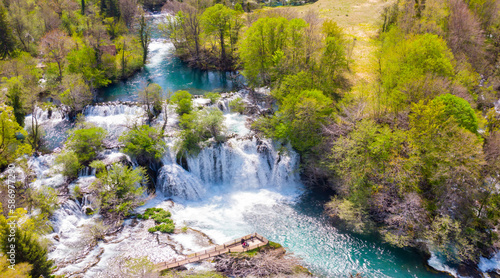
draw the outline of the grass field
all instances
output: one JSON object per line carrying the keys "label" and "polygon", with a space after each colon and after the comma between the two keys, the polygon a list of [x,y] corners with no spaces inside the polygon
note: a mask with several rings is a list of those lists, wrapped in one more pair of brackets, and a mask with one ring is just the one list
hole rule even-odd
{"label": "grass field", "polygon": [[321,18],[333,20],[343,28],[350,43],[354,44],[351,56],[352,64],[350,65],[351,73],[348,77],[351,82],[352,86],[351,92],[357,97],[372,97],[373,85],[376,78],[376,64],[375,53],[377,49],[375,39],[381,26],[382,22],[381,14],[385,6],[390,5],[394,0],[318,0],[317,2],[307,5],[294,7],[290,7],[300,15],[304,15],[310,10],[317,12]]}

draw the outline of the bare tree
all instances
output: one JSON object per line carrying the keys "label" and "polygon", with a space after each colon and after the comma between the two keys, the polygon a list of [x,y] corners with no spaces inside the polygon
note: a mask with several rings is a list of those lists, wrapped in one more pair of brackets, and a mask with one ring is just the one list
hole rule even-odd
{"label": "bare tree", "polygon": [[448,22],[449,33],[448,40],[449,45],[455,56],[459,59],[465,59],[477,69],[481,69],[481,67],[484,63],[484,38],[480,23],[476,16],[471,12],[466,4],[461,0],[450,0],[450,14]]}
{"label": "bare tree", "polygon": [[121,17],[124,21],[129,30],[132,26],[136,16],[138,7],[138,3],[137,0],[119,0],[119,7],[120,9]]}
{"label": "bare tree", "polygon": [[[209,5],[207,1],[200,1],[188,0],[183,2],[169,1],[163,6],[163,10],[177,14],[181,12],[183,21],[178,27],[182,32],[182,40],[190,53],[198,60],[200,56],[201,38],[200,36],[201,32],[201,15],[204,9]],[[168,28],[171,33],[174,26],[171,21]]]}
{"label": "bare tree", "polygon": [[54,62],[58,64],[59,74],[58,80],[61,81],[62,79],[62,72],[64,60],[69,51],[71,47],[72,41],[62,30],[56,29],[46,34],[43,38],[40,45],[40,49],[43,54]]}

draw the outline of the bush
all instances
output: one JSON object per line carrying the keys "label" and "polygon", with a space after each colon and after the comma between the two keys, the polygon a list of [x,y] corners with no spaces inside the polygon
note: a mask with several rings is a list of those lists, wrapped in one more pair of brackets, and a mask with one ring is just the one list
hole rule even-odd
{"label": "bush", "polygon": [[97,172],[96,176],[97,178],[93,185],[94,190],[98,192],[98,200],[101,210],[105,213],[122,218],[129,215],[137,207],[143,204],[143,200],[142,196],[145,192],[142,186],[148,183],[144,168],[140,167],[134,169],[117,163],[113,164],[109,170],[104,167],[102,163],[93,162],[90,166],[96,168]]}
{"label": "bush", "polygon": [[[30,263],[33,267],[31,271],[31,277],[39,277],[43,275],[43,277],[55,277],[49,273],[51,273],[53,262],[52,260],[48,260],[47,253],[47,249],[38,242],[37,237],[32,231],[20,229],[16,227],[13,231],[14,231],[16,247],[16,264],[25,263]],[[10,246],[11,244],[9,235],[12,233],[6,219],[2,216],[0,220],[0,249],[4,254],[10,250]]]}
{"label": "bush", "polygon": [[71,179],[77,178],[78,176],[78,172],[82,167],[82,166],[79,162],[77,154],[73,151],[71,150],[62,153],[56,157],[55,162],[57,164],[62,164],[62,167],[61,174]]}
{"label": "bush", "polygon": [[214,104],[221,98],[221,95],[219,93],[211,92],[205,95],[209,100],[210,98],[211,103]]}
{"label": "bush", "polygon": [[182,129],[180,136],[182,139],[177,147],[180,152],[196,153],[200,148],[199,143],[213,137],[217,141],[224,141],[223,133],[225,129],[223,112],[216,108],[204,108],[202,110],[183,115],[180,120],[179,124]]}
{"label": "bush", "polygon": [[162,156],[166,146],[160,133],[157,129],[144,125],[139,127],[135,127],[122,135],[118,140],[126,146],[123,149],[124,152],[130,155],[137,160],[138,164],[144,166],[148,166],[153,163],[158,162]]}
{"label": "bush", "polygon": [[232,111],[237,112],[241,114],[245,111],[246,105],[243,101],[243,99],[239,97],[235,99],[231,101],[230,100],[229,106],[231,110]]}
{"label": "bush", "polygon": [[158,225],[148,229],[149,232],[154,232],[159,231],[165,233],[171,233],[175,230],[175,226],[172,219],[170,219],[171,215],[171,213],[161,208],[147,208],[143,215],[139,215],[138,218],[140,219],[144,219],[146,220],[151,218],[151,219],[155,220],[155,223],[160,225]]}
{"label": "bush", "polygon": [[78,158],[79,164],[86,165],[96,157],[98,152],[102,150],[102,145],[103,141],[107,134],[107,132],[105,129],[98,127],[89,127],[80,129],[72,130],[67,141],[67,147],[75,152],[75,153]]}
{"label": "bush", "polygon": [[183,115],[191,112],[193,108],[192,107],[192,96],[189,92],[185,91],[177,91],[171,98],[171,102],[177,105],[176,111],[179,115]]}
{"label": "bush", "polygon": [[157,224],[162,223],[166,223],[172,220],[168,219],[171,217],[171,213],[168,211],[166,211],[161,208],[147,208],[145,212],[141,217],[141,219],[145,219],[146,220],[151,218],[154,219]]}
{"label": "bush", "polygon": [[432,101],[441,101],[445,105],[444,112],[448,117],[452,115],[459,125],[460,126],[472,132],[473,133],[477,133],[478,125],[478,120],[474,110],[468,102],[464,99],[448,93],[437,97]]}
{"label": "bush", "polygon": [[173,222],[171,219],[172,222],[167,223],[163,223],[161,224],[148,229],[148,232],[154,233],[153,232],[159,231],[163,233],[173,233],[175,229],[175,226]]}

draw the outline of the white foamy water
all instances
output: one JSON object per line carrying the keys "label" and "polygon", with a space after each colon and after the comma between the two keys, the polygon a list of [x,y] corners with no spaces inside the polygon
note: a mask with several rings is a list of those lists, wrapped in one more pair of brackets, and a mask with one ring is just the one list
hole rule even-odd
{"label": "white foamy water", "polygon": [[61,108],[50,109],[43,109],[36,107],[34,115],[35,116],[33,119],[33,114],[30,114],[25,117],[25,128],[29,133],[32,126],[38,124],[41,128],[42,133],[45,146],[52,150],[58,147],[60,147],[67,137],[67,133],[66,132],[71,126],[70,122]]}
{"label": "white foamy water", "polygon": [[98,105],[86,107],[83,113],[85,116],[86,121],[107,130],[111,138],[116,138],[135,124],[143,125],[145,118],[145,111],[143,107],[133,105],[117,104],[109,104],[105,105]]}
{"label": "white foamy water", "polygon": [[487,272],[491,271],[500,270],[500,252],[497,252],[494,256],[488,259],[488,258],[481,257],[479,262],[478,267],[482,272]]}
{"label": "white foamy water", "polygon": [[[170,159],[170,164],[167,164],[160,169],[158,187],[159,191],[166,193],[170,195],[187,199],[198,199],[204,195],[203,190],[220,191],[239,189],[280,188],[299,183],[298,172],[298,155],[292,150],[285,154],[277,152],[269,141],[257,139],[245,140],[234,138],[224,143],[205,148],[197,155],[187,157],[188,172]],[[166,157],[172,157],[172,154],[167,154]]]}
{"label": "white foamy water", "polygon": [[247,127],[246,125],[248,118],[248,116],[237,113],[228,113],[224,114],[225,119],[224,123],[227,128],[228,133],[234,133],[240,136],[244,136],[250,133],[250,131]]}

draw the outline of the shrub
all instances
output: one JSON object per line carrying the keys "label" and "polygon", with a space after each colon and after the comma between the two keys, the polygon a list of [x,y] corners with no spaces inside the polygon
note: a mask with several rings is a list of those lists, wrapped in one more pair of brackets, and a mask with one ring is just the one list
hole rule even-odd
{"label": "shrub", "polygon": [[117,216],[120,218],[127,216],[137,207],[143,204],[143,200],[144,188],[140,185],[144,185],[147,183],[147,179],[144,168],[140,167],[135,169],[116,163],[108,170],[100,164],[92,162],[91,166],[101,166],[97,170],[97,180],[94,182],[93,187],[98,193],[98,200],[102,211],[111,215],[112,216]]}
{"label": "shrub", "polygon": [[478,120],[474,110],[468,102],[464,99],[448,93],[437,97],[432,101],[441,101],[445,105],[444,112],[448,117],[452,115],[460,126],[474,133],[477,133],[478,125]]}
{"label": "shrub", "polygon": [[75,152],[79,162],[83,165],[86,165],[96,157],[98,152],[102,150],[102,145],[103,141],[107,134],[107,132],[105,129],[98,127],[91,127],[87,128],[77,129],[71,131],[67,143],[67,147]]}
{"label": "shrub", "polygon": [[192,110],[192,97],[190,93],[186,91],[177,91],[171,98],[171,102],[177,105],[176,112],[180,115],[187,114],[185,113],[190,113]]}
{"label": "shrub", "polygon": [[182,139],[177,146],[180,152],[196,153],[200,148],[199,143],[213,137],[217,141],[224,141],[223,133],[225,129],[223,112],[216,108],[206,108],[202,110],[183,115],[180,120],[179,124],[182,129],[180,136]]}
{"label": "shrub", "polygon": [[62,153],[56,157],[55,162],[57,164],[62,164],[62,167],[61,174],[71,179],[77,178],[78,176],[78,172],[82,167],[82,166],[79,161],[77,155],[74,151],[70,150]]}
{"label": "shrub", "polygon": [[211,103],[214,104],[221,98],[221,95],[219,93],[211,92],[205,95],[209,100],[210,98]]}
{"label": "shrub", "polygon": [[171,219],[172,222],[167,223],[163,223],[161,224],[148,229],[149,232],[154,232],[159,231],[163,233],[173,233],[175,229],[175,226],[173,222]]}
{"label": "shrub", "polygon": [[244,103],[242,98],[239,97],[235,99],[231,101],[230,100],[229,106],[232,111],[237,112],[242,114],[245,110],[246,106],[246,104]]}
{"label": "shrub", "polygon": [[137,160],[138,164],[143,166],[147,166],[158,161],[162,156],[166,146],[160,133],[157,129],[144,125],[143,126],[135,127],[122,135],[118,140],[126,146],[123,149],[124,152],[130,155]]}

